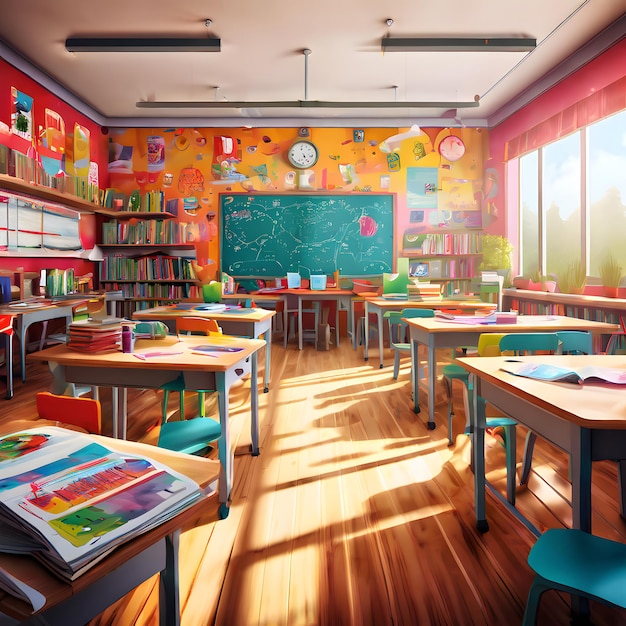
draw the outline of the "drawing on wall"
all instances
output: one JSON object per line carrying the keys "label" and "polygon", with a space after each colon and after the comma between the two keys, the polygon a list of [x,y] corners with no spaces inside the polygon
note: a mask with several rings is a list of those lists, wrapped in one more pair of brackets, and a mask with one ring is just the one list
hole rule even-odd
{"label": "drawing on wall", "polygon": [[65,153],[65,145],[66,141],[65,130],[65,124],[63,118],[56,112],[47,108],[45,110],[45,126],[42,138],[44,146],[53,152],[61,154]]}
{"label": "drawing on wall", "polygon": [[407,207],[413,209],[430,209],[438,207],[438,172],[437,168],[418,167],[409,167],[407,170]]}
{"label": "drawing on wall", "polygon": [[32,125],[33,121],[32,116],[33,98],[25,94],[12,86],[11,91],[11,131],[21,137],[29,141],[32,141]]}
{"label": "drawing on wall", "polygon": [[9,194],[0,201],[0,250],[12,250],[27,249],[32,251],[40,250],[42,255],[46,255],[48,250],[78,252],[83,250],[79,233],[79,213],[53,205],[30,202]]}

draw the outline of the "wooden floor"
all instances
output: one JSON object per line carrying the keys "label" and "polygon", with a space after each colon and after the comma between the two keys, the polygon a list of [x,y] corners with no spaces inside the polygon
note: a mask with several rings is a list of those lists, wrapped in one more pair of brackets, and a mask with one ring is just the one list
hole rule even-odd
{"label": "wooden floor", "polygon": [[[532,575],[525,559],[535,538],[490,495],[486,497],[490,531],[480,535],[474,525],[472,475],[469,468],[469,441],[462,433],[464,422],[459,390],[454,428],[455,445],[448,448],[443,387],[439,386],[436,429],[431,432],[411,409],[408,362],[404,361],[399,381],[393,381],[390,352],[386,356],[388,366],[380,370],[376,350],[368,363],[345,342],[327,352],[273,343],[271,391],[260,396],[261,456],[249,456],[249,381],[237,385],[230,394],[231,417],[236,434],[235,482],[230,517],[217,522],[217,502],[210,503],[204,516],[185,530],[181,539],[180,595],[183,626],[364,625],[505,625],[520,624]],[[571,524],[566,457],[540,440],[536,448],[529,486],[518,489],[518,505],[540,529]],[[613,463],[594,464],[594,533],[626,542],[626,524],[619,515],[616,503],[617,477]],[[148,581],[91,622],[91,626],[157,625],[158,579]],[[34,417],[34,392],[49,388],[51,380],[45,366],[30,363],[26,385],[18,381],[13,401],[0,400],[1,421]],[[130,438],[154,439],[160,412],[160,397],[153,391],[130,391]],[[567,599],[551,591],[544,596],[539,624],[568,624]],[[496,438],[487,438],[487,465],[490,479],[504,492],[504,450]],[[595,605],[591,606],[595,625],[626,624],[626,612]],[[102,391],[104,412],[110,414],[110,397]],[[188,412],[192,413],[196,396],[189,394]],[[522,449],[524,433],[520,427],[518,449]]]}

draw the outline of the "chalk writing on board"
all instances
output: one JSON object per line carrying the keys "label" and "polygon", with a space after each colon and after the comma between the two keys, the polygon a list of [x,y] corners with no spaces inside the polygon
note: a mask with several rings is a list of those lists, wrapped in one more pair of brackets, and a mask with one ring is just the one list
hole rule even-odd
{"label": "chalk writing on board", "polygon": [[220,199],[222,235],[222,270],[235,276],[285,276],[287,272],[297,272],[306,277],[312,274],[330,274],[337,270],[346,275],[366,275],[390,272],[393,264],[393,194],[310,195],[281,194],[275,195],[223,194]]}

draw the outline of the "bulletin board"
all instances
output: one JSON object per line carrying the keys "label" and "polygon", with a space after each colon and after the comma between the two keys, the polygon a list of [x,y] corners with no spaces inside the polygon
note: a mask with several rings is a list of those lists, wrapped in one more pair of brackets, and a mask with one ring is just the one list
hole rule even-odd
{"label": "bulletin board", "polygon": [[395,195],[368,193],[334,194],[254,194],[220,194],[221,262],[222,270],[238,278],[284,277],[287,272],[298,272],[307,279],[311,274],[331,274],[336,271],[345,276],[369,276],[393,271]]}

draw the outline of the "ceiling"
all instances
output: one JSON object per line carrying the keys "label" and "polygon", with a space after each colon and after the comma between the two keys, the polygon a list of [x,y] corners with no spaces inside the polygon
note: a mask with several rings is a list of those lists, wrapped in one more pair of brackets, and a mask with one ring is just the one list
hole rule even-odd
{"label": "ceiling", "polygon": [[[547,85],[536,82],[564,61],[567,65],[553,75],[567,74],[624,34],[626,0],[526,0],[522,3],[498,0],[448,0],[444,3],[420,0],[317,0],[308,5],[286,0],[228,2],[199,0],[109,0],[100,3],[81,0],[3,0],[0,24],[0,54],[50,88],[49,78],[63,87],[56,93],[103,126],[167,126],[171,125],[222,126],[354,126],[407,126],[412,124],[492,126],[513,112],[513,99],[522,105]],[[67,52],[67,37],[115,37],[215,37],[221,39],[221,52]],[[530,52],[381,52],[382,37],[527,37],[536,39],[537,47]],[[138,101],[223,103],[226,108],[192,107],[138,108]],[[283,108],[258,104],[291,101],[297,106]],[[439,103],[435,106],[403,107],[403,102]],[[362,103],[394,103],[392,107],[364,107]],[[306,106],[313,101],[341,104],[322,107]],[[461,103],[474,103],[478,98],[479,107],[464,108]],[[227,102],[245,103],[236,109]],[[582,46],[604,32],[581,51]]]}

